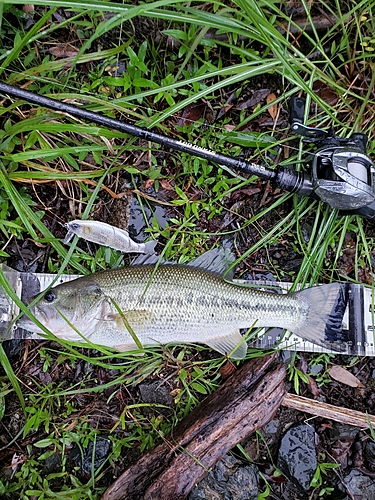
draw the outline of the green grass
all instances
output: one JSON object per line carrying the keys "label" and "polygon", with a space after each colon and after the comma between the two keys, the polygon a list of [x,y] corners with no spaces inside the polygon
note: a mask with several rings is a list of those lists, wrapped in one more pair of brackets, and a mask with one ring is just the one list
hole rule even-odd
{"label": "green grass", "polygon": [[[239,0],[232,3],[213,1],[182,4],[174,0],[148,1],[138,6],[102,1],[35,1],[34,23],[26,28],[22,1],[2,2],[0,14],[0,80],[58,99],[85,105],[87,109],[136,123],[236,157],[246,148],[247,159],[273,166],[274,159],[303,168],[307,147],[297,142],[290,143],[289,158],[282,158],[289,139],[286,121],[257,130],[257,122],[268,115],[270,105],[262,101],[254,108],[225,113],[223,118],[211,124],[200,117],[177,127],[177,116],[194,103],[203,104],[215,114],[224,107],[230,94],[241,100],[269,78],[278,112],[285,118],[287,98],[301,92],[311,108],[306,124],[326,128],[332,125],[343,138],[355,131],[369,134],[369,155],[374,154],[375,144],[371,126],[374,109],[373,1],[319,2],[323,11],[335,17],[333,25],[321,33],[314,25],[314,14],[304,5],[311,30],[307,31],[288,16],[281,4],[270,1]],[[174,152],[163,155],[159,146],[142,143],[121,133],[105,129],[13,99],[0,108],[0,201],[1,259],[7,262],[7,242],[28,239],[49,247],[48,272],[87,273],[121,264],[120,254],[99,249],[93,256],[72,245],[67,249],[49,228],[48,221],[55,218],[63,224],[75,214],[91,217],[108,192],[122,193],[118,180],[124,175],[142,206],[150,206],[150,198],[159,199],[165,185],[170,187],[163,202],[171,215],[165,228],[154,218],[145,222],[148,234],[159,239],[165,257],[184,263],[229,237],[239,246],[242,234],[257,233],[257,238],[240,251],[235,267],[247,272],[246,262],[263,266],[260,256],[283,244],[302,259],[299,271],[290,275],[270,259],[264,267],[276,276],[302,285],[339,280],[366,281],[370,286],[374,237],[366,221],[356,216],[340,217],[320,202],[284,195],[252,212],[250,196],[242,205],[250,208],[237,215],[235,228],[221,227],[221,223],[230,213],[230,198],[241,190],[256,187],[257,178],[244,179],[205,161]],[[225,360],[200,360],[192,350],[148,349],[144,357],[103,352],[95,356],[64,341],[59,348],[49,346],[37,353],[47,373],[51,366],[60,367],[69,359],[73,366],[83,362],[112,374],[108,381],[100,385],[88,376],[70,387],[55,381],[49,387],[17,373],[1,351],[5,391],[13,389],[24,409],[22,433],[31,440],[25,449],[26,458],[11,481],[0,483],[5,498],[99,498],[104,487],[100,481],[106,468],[112,468],[125,448],[148,449],[220,383],[219,369]],[[172,418],[145,417],[140,407],[127,401],[110,428],[105,429],[113,448],[107,463],[85,482],[62,466],[60,477],[42,476],[43,464],[54,451],[64,456],[74,441],[81,447],[97,438],[104,429],[93,429],[74,405],[74,399],[99,394],[101,398],[111,400],[106,391],[120,386],[132,387],[148,377],[167,374],[174,381],[176,408]],[[56,213],[38,196],[47,185],[65,202],[65,212]],[[356,246],[354,268],[349,272],[343,264],[349,233]],[[142,27],[147,20],[158,23],[158,38]],[[74,54],[57,57],[48,50],[62,45]],[[294,26],[294,35],[283,33],[281,25]],[[121,75],[110,69],[123,62],[125,72]],[[153,187],[152,195],[141,188],[146,182]],[[65,430],[75,418],[77,422],[73,430]],[[307,240],[304,231],[306,224],[310,228]],[[203,219],[207,225],[196,226]]]}

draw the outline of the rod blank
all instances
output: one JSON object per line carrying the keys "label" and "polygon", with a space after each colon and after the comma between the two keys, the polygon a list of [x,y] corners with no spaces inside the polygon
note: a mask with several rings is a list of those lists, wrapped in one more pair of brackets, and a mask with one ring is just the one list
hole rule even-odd
{"label": "rod blank", "polygon": [[257,164],[215,152],[211,150],[204,148],[160,134],[124,121],[120,121],[106,116],[100,113],[89,111],[77,106],[42,96],[26,90],[0,82],[0,90],[3,94],[22,99],[29,103],[44,107],[69,114],[97,124],[104,127],[117,130],[127,134],[183,152],[250,174],[255,175],[265,180],[271,180],[276,178],[276,172],[272,170]]}

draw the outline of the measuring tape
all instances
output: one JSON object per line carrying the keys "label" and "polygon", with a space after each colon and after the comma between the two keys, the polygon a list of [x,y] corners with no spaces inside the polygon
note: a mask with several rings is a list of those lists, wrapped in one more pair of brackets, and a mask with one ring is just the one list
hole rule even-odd
{"label": "measuring tape", "polygon": [[[343,328],[340,337],[343,343],[341,354],[368,356],[375,356],[374,327],[374,300],[371,289],[358,284],[348,284],[348,302],[343,319]],[[249,341],[249,347],[260,349],[278,348],[287,350],[318,353],[338,353],[335,349],[324,348],[303,339],[280,328],[256,329],[256,336]],[[56,278],[56,274],[40,273],[27,273],[14,270],[5,265],[0,265],[2,271],[18,297],[25,303],[27,298],[38,294],[49,286]],[[38,334],[28,332],[12,324],[19,313],[19,308],[0,287],[0,339],[4,340],[19,339],[42,339]],[[260,289],[265,288],[280,293],[286,293],[292,287],[292,283],[265,281],[242,281],[238,282],[254,285]],[[75,279],[81,275],[69,275],[63,274],[56,280],[55,285]]]}

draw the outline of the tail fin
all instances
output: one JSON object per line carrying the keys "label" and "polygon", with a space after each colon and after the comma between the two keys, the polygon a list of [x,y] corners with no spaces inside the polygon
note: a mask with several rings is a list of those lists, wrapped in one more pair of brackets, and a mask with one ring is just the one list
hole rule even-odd
{"label": "tail fin", "polygon": [[341,338],[342,322],[348,298],[347,287],[338,283],[333,283],[322,285],[295,292],[295,296],[308,306],[305,320],[301,326],[292,332],[304,339],[326,348],[341,351],[345,350],[346,346],[342,343]]}
{"label": "tail fin", "polygon": [[158,242],[159,241],[153,240],[151,240],[145,243],[145,253],[148,254],[153,254],[156,246]]}

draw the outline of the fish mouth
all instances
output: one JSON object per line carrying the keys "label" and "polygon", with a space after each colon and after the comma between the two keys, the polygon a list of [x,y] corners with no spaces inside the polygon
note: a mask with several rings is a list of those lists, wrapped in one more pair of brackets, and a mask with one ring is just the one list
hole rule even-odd
{"label": "fish mouth", "polygon": [[[16,327],[21,328],[30,332],[37,333],[44,333],[42,329],[29,317],[25,314],[24,313],[18,321],[17,320]],[[32,314],[35,316],[35,312],[33,310]],[[38,317],[37,319],[43,323]]]}
{"label": "fish mouth", "polygon": [[[35,322],[33,319],[26,314],[23,314],[20,318],[16,323],[17,327],[21,328],[33,333],[45,333]],[[29,308],[30,314],[34,316],[38,321],[44,325],[48,325],[49,320],[49,316],[46,311],[45,311],[40,307],[36,307],[35,305]]]}

